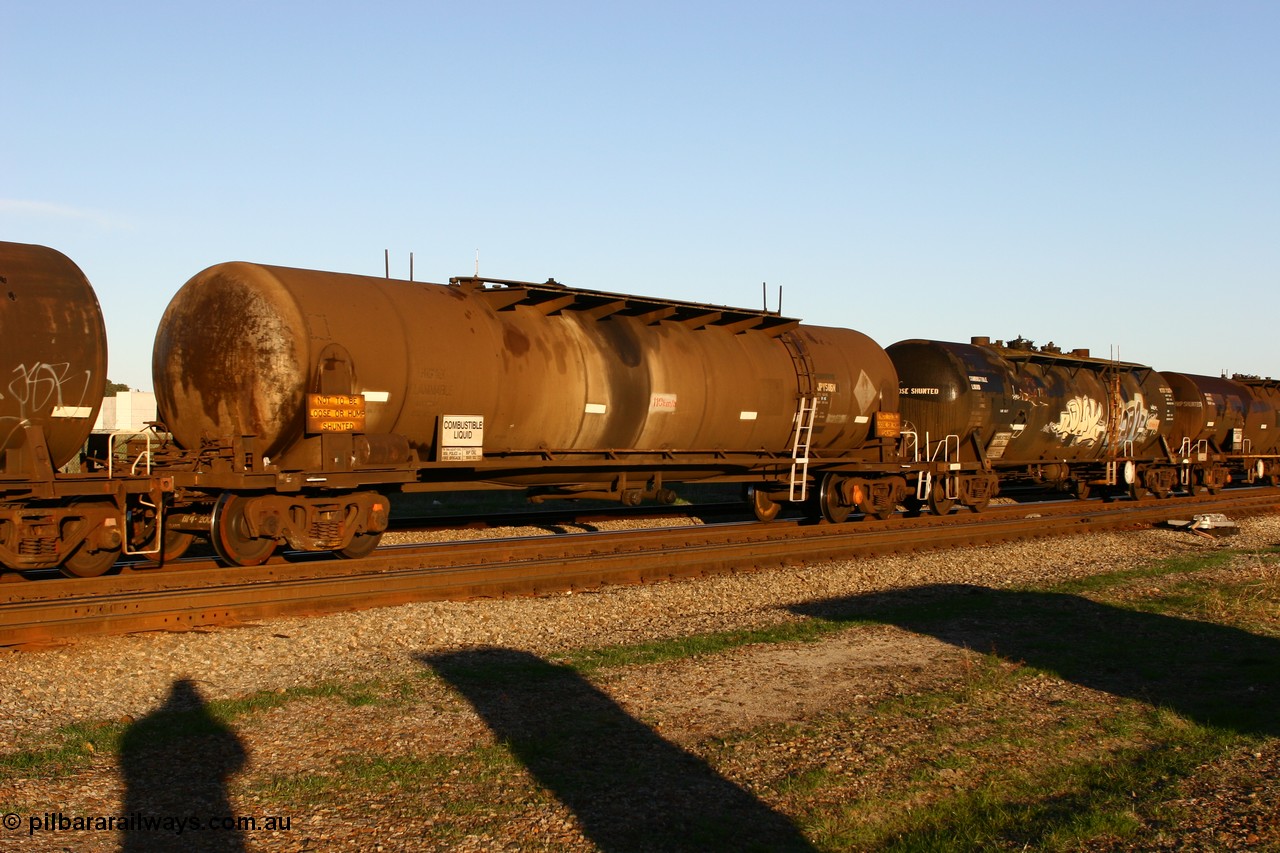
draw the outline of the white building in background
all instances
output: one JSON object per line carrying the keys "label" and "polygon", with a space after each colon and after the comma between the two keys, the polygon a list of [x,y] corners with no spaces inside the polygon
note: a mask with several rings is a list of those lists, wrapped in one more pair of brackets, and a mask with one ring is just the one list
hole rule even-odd
{"label": "white building in background", "polygon": [[156,399],[153,392],[125,391],[103,399],[98,416],[81,454],[61,469],[68,472],[84,472],[102,470],[109,465],[108,457],[114,457],[114,466],[131,467],[137,459],[143,459],[155,439],[154,435],[143,436],[137,435],[146,431],[146,424],[157,419]]}
{"label": "white building in background", "polygon": [[104,398],[97,420],[93,428],[93,432],[107,432],[128,430],[143,431],[147,422],[156,420],[157,414],[155,394],[151,392],[125,391]]}

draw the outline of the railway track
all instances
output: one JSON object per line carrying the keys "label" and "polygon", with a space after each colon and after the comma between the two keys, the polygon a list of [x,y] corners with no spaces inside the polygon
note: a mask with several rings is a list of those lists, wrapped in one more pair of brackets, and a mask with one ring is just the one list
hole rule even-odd
{"label": "railway track", "polygon": [[360,561],[279,558],[261,567],[233,569],[197,563],[178,571],[137,570],[91,579],[7,584],[0,588],[0,646],[46,644],[77,637],[235,625],[278,616],[311,615],[418,601],[532,595],[840,559],[1141,526],[1204,512],[1259,514],[1280,510],[1280,490],[1270,487],[1169,501],[1069,502],[991,507],[987,512],[820,525],[791,519],[770,523],[731,523],[386,547]]}

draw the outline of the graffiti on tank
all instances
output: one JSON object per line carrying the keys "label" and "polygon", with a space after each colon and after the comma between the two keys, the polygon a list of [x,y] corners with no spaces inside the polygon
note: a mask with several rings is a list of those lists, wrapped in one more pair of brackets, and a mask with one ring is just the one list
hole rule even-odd
{"label": "graffiti on tank", "polygon": [[15,436],[30,422],[25,418],[17,418],[10,416],[0,416],[0,451],[8,447]]}
{"label": "graffiti on tank", "polygon": [[74,372],[69,363],[56,364],[36,362],[14,366],[8,386],[0,391],[0,401],[4,401],[8,414],[0,415],[0,448],[8,447],[27,424],[38,415],[57,417],[88,417],[93,408],[83,405],[90,396],[91,371]]}
{"label": "graffiti on tank", "polygon": [[21,417],[29,417],[37,413],[67,407],[82,408],[88,395],[92,371],[74,372],[69,363],[56,364],[37,362],[30,365],[20,364],[13,369],[12,378],[8,385],[8,399],[16,400]]}
{"label": "graffiti on tank", "polygon": [[89,418],[93,407],[84,405],[91,397],[90,387],[93,371],[76,371],[67,363],[36,362],[29,364],[20,364],[14,367],[5,393],[0,393],[0,400],[7,400],[6,407],[11,414],[0,418],[0,422],[7,426],[11,435],[36,416],[43,416],[57,418]]}
{"label": "graffiti on tank", "polygon": [[[1061,440],[1065,446],[1106,444],[1107,422],[1107,407],[1105,402],[1087,397],[1076,397],[1068,400],[1057,422],[1049,424],[1047,429]],[[1119,414],[1118,437],[1120,442],[1140,442],[1157,432],[1161,423],[1158,406],[1147,406],[1143,394],[1137,394],[1125,402]]]}
{"label": "graffiti on tank", "polygon": [[1119,438],[1121,442],[1128,441],[1139,442],[1159,430],[1160,421],[1158,407],[1153,405],[1148,408],[1141,393],[1136,393],[1133,398],[1125,402],[1120,418]]}
{"label": "graffiti on tank", "polygon": [[1048,406],[1049,402],[1044,397],[1043,386],[1036,382],[1029,376],[1024,375],[1018,379],[1018,384],[1014,389],[1012,396],[1014,400],[1029,403],[1032,407]]}
{"label": "graffiti on tank", "polygon": [[1065,446],[1078,445],[1092,445],[1104,440],[1106,429],[1106,412],[1104,402],[1087,397],[1075,397],[1068,400],[1065,408],[1060,414],[1058,421],[1047,426],[1048,431],[1057,436]]}

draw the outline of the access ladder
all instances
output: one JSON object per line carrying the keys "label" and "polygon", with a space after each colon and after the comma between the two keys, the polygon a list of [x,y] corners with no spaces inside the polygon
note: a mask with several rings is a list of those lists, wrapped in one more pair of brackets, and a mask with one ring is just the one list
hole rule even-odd
{"label": "access ladder", "polygon": [[809,455],[817,406],[812,358],[807,348],[800,337],[791,331],[780,336],[790,355],[796,370],[798,407],[794,422],[789,479],[789,501],[794,502],[807,500]]}

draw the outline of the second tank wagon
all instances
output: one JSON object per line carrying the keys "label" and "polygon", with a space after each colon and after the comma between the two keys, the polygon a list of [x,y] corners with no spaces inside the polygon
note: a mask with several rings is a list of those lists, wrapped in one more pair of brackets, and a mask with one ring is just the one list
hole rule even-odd
{"label": "second tank wagon", "polygon": [[[860,331],[807,325],[774,313],[569,288],[558,284],[456,278],[446,286],[232,262],[200,272],[179,291],[162,317],[154,352],[154,379],[160,416],[179,444],[209,460],[193,485],[235,490],[237,532],[222,542],[231,559],[238,540],[259,539],[265,530],[303,546],[350,548],[351,530],[377,532],[376,499],[339,496],[358,487],[422,488],[459,482],[535,488],[540,496],[613,497],[632,504],[645,498],[674,499],[667,483],[717,477],[758,481],[757,502],[766,514],[773,499],[806,492],[810,468],[871,466],[873,478],[897,460],[897,375],[885,351]],[[255,490],[294,490],[287,500]],[[850,488],[830,500],[859,501]],[[883,498],[902,496],[895,483]]]}
{"label": "second tank wagon", "polygon": [[174,298],[161,321],[154,352],[154,378],[160,413],[180,444],[196,448],[202,438],[235,434],[256,435],[258,450],[283,470],[306,470],[320,464],[319,431],[307,427],[308,395],[363,398],[362,434],[400,436],[422,461],[442,461],[452,437],[441,430],[442,417],[470,418],[473,430],[483,429],[484,458],[540,454],[594,454],[632,450],[750,456],[783,450],[792,434],[799,373],[822,395],[813,428],[814,449],[847,452],[865,444],[874,414],[895,409],[897,378],[881,347],[853,330],[805,326],[777,314],[564,288],[552,282],[541,284],[463,280],[441,285],[236,263],[212,267],[193,278]]}

